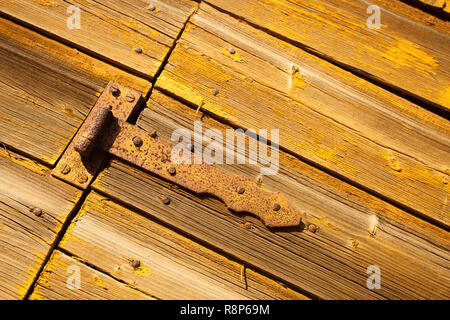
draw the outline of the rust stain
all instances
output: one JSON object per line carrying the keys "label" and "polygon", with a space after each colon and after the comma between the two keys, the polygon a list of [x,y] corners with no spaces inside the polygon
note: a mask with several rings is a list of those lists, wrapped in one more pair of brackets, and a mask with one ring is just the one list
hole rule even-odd
{"label": "rust stain", "polygon": [[[215,166],[203,163],[199,164],[173,164],[171,158],[173,144],[161,140],[157,137],[153,137],[148,133],[130,124],[123,122],[119,122],[114,134],[110,134],[102,145],[105,151],[168,180],[188,189],[194,193],[214,195],[223,201],[229,209],[235,212],[247,212],[255,215],[261,219],[266,226],[273,227],[298,226],[301,221],[301,214],[290,205],[286,197],[279,192],[272,192],[259,187],[256,183],[247,178],[235,175],[229,175]],[[140,147],[135,146],[132,140],[137,136],[142,137],[143,143]],[[194,163],[194,154],[190,153],[191,163]],[[239,188],[243,188],[245,192],[238,192]],[[171,171],[170,167],[176,169]]]}
{"label": "rust stain", "polygon": [[[100,166],[105,154],[97,152],[93,153],[89,158],[87,153],[82,152],[83,156],[75,150],[79,148],[84,151],[84,147],[88,148],[93,134],[99,134],[97,128],[103,125],[102,121],[98,122],[97,116],[106,114],[102,107],[111,107],[109,110],[115,118],[122,120],[127,120],[137,107],[143,103],[143,99],[141,93],[111,81],[101,95],[80,129],[77,133],[58,163],[52,172],[52,175],[81,188],[85,189],[87,187]],[[128,102],[126,97],[131,94],[136,98],[133,102]],[[119,93],[114,96],[113,88],[117,86]],[[77,143],[84,139],[86,144],[84,146]]]}

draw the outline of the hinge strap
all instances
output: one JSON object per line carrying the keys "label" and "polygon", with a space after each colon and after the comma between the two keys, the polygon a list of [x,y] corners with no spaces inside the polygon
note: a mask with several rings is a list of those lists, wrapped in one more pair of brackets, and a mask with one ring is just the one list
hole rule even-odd
{"label": "hinge strap", "polygon": [[[223,201],[228,208],[236,212],[247,212],[255,215],[261,219],[267,227],[279,227],[298,226],[301,221],[301,214],[291,206],[284,195],[278,192],[273,192],[263,189],[246,177],[228,174],[223,171],[215,165],[201,164],[174,164],[171,160],[171,155],[174,145],[128,123],[118,121],[112,135],[102,144],[103,150],[113,155],[198,194],[209,194],[217,197]],[[140,143],[135,145],[136,137]]]}
{"label": "hinge strap", "polygon": [[174,145],[155,136],[126,122],[129,117],[137,110],[137,106],[143,102],[142,96],[137,92],[111,81],[104,91],[58,163],[52,174],[59,178],[82,188],[87,188],[90,182],[100,167],[101,163],[105,156],[104,152],[92,152],[96,150],[102,150],[183,187],[197,194],[211,194],[222,200],[229,209],[238,212],[247,212],[258,216],[267,227],[279,227],[298,226],[301,221],[301,214],[290,205],[284,195],[278,192],[271,192],[259,187],[249,179],[244,177],[225,173],[215,165],[201,164],[176,164],[171,161],[172,150]]}

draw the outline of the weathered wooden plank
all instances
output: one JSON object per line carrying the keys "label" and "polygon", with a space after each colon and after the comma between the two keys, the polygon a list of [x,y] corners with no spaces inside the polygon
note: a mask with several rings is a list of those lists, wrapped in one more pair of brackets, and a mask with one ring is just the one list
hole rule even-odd
{"label": "weathered wooden plank", "polygon": [[[318,297],[325,298],[441,298],[450,296],[448,289],[450,237],[448,233],[434,226],[316,169],[283,152],[280,152],[280,172],[276,175],[263,177],[261,185],[268,190],[283,192],[297,209],[306,212],[305,224],[314,223],[320,230],[316,233],[294,229],[280,230],[268,230],[257,218],[229,213],[220,201],[209,198],[194,196],[168,183],[115,160],[100,174],[93,187],[99,191],[139,209],[160,220],[242,260]],[[156,129],[160,138],[169,139],[174,129],[185,128],[192,130],[193,121],[202,119],[204,128],[215,128],[223,131],[229,127],[154,90],[149,105],[151,109],[144,110],[137,124],[148,131]],[[366,286],[366,268],[370,265],[379,265],[382,271],[382,290],[370,291]],[[259,168],[231,165],[222,167],[225,170],[259,181]],[[167,206],[161,203],[162,196],[169,196],[172,202]],[[246,221],[251,223],[250,231],[243,227]]]}
{"label": "weathered wooden plank", "polygon": [[[145,0],[129,0],[125,1],[117,0],[100,1],[86,0],[76,1],[75,5],[80,9],[80,29],[69,29],[67,20],[73,21],[74,11],[68,12],[69,8],[72,4],[62,0],[51,0],[47,1],[37,0],[0,0],[0,11],[8,15],[32,25],[71,44],[88,51],[107,60],[132,70],[144,76],[153,77],[157,72],[169,50],[189,16],[195,10],[196,3],[189,0],[157,0],[151,2],[157,7],[153,11],[148,9],[150,3]],[[141,53],[134,51],[137,47],[141,49]]]}
{"label": "weathered wooden plank", "polygon": [[[382,82],[436,104],[445,109],[450,109],[450,84],[448,80],[450,72],[449,56],[450,34],[443,32],[436,32],[427,25],[419,24],[390,9],[383,0],[369,2],[362,0],[322,0],[310,1],[266,0],[245,0],[237,2],[224,0],[208,0],[207,2],[262,28],[298,44],[312,49],[320,54]],[[366,22],[370,15],[366,11],[371,4],[379,5],[381,9],[381,29],[369,29]]]}
{"label": "weathered wooden plank", "polygon": [[420,2],[427,5],[437,8],[443,9],[447,7],[449,5],[447,0],[417,0]]}
{"label": "weathered wooden plank", "polygon": [[[242,274],[241,265],[202,246],[132,211],[128,210],[106,197],[91,193],[61,242],[59,246],[111,275],[144,292],[161,299],[306,299],[303,295],[284,287],[280,284],[248,269]],[[140,260],[139,268],[133,268],[131,264],[132,260]]]}
{"label": "weathered wooden plank", "polygon": [[[50,170],[32,161],[5,149],[0,148],[0,240],[1,244],[0,257],[0,299],[18,299],[23,298],[29,288],[59,231],[67,216],[71,211],[81,195],[80,191],[61,182],[51,177]],[[41,208],[42,216],[36,216],[31,210],[37,207]]]}
{"label": "weathered wooden plank", "polygon": [[145,93],[149,91],[151,84],[147,81],[129,74],[77,51],[4,19],[0,19],[0,91],[0,142],[22,151],[51,165],[54,164],[94,104],[101,91],[111,79]]}
{"label": "weathered wooden plank", "polygon": [[418,2],[421,0],[394,0],[396,1],[388,0],[377,0],[377,4],[390,11],[408,19],[428,26],[436,31],[440,32],[449,33],[450,31],[450,21],[436,17],[436,16],[425,11],[419,6],[413,6],[411,5]]}
{"label": "weathered wooden plank", "polygon": [[[199,12],[193,16],[192,23],[186,29],[163,72],[157,81],[156,86],[181,98],[216,116],[244,129],[275,128],[280,129],[280,146],[299,156],[309,160],[394,201],[417,211],[442,224],[449,225],[449,208],[446,202],[449,192],[450,122],[332,65],[219,12],[208,5],[201,4]],[[234,55],[227,52],[230,47],[235,49]],[[219,91],[214,95],[213,88]]]}
{"label": "weathered wooden plank", "polygon": [[[98,271],[86,265],[81,261],[56,250],[47,264],[40,277],[33,292],[30,297],[30,300],[127,300],[152,300],[154,298],[132,288],[108,275]],[[78,278],[80,287],[77,287]]]}

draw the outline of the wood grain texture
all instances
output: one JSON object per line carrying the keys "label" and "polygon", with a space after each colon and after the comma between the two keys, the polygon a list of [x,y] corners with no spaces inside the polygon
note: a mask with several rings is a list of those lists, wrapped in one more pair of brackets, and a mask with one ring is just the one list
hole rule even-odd
{"label": "wood grain texture", "polygon": [[[418,7],[411,5],[412,1],[410,0],[402,0],[398,1],[386,0],[376,0],[376,4],[380,5],[385,8],[394,13],[396,13],[411,20],[428,26],[432,29],[439,32],[450,33],[450,20],[447,20],[439,18],[434,15],[427,12]],[[418,2],[421,0],[412,0]]]}
{"label": "wood grain texture", "polygon": [[[218,254],[132,211],[128,210],[114,202],[110,198],[91,193],[60,244],[62,248],[133,287],[160,299],[305,299],[305,297],[249,269],[241,277],[241,265]],[[140,266],[134,270],[130,263],[136,259],[140,261]]]}
{"label": "wood grain texture", "polygon": [[449,5],[447,0],[417,0],[422,3],[436,8],[443,9],[447,7]]}
{"label": "wood grain texture", "polygon": [[[384,5],[384,1],[342,0],[291,1],[285,0],[245,0],[236,2],[225,0],[208,0],[207,2],[262,28],[298,44],[310,48],[321,55],[338,62],[372,78],[436,104],[445,109],[450,109],[450,85],[449,81],[450,59],[448,48],[450,44],[450,34],[441,32],[436,32],[428,26],[413,21]],[[366,22],[370,15],[366,11],[372,3],[381,6],[381,29],[368,29]]]}
{"label": "wood grain texture", "polygon": [[0,91],[0,142],[5,144],[41,160],[50,165],[54,164],[96,101],[100,93],[111,79],[145,93],[150,90],[151,84],[147,81],[129,74],[77,51],[6,20],[0,19]]}
{"label": "wood grain texture", "polygon": [[[304,224],[314,223],[320,230],[316,233],[294,228],[269,231],[258,219],[250,216],[233,214],[218,200],[207,197],[193,195],[148,174],[115,160],[101,173],[93,185],[95,189],[142,211],[241,260],[317,297],[330,299],[345,298],[376,299],[441,298],[450,296],[447,286],[449,275],[449,255],[450,241],[449,234],[441,229],[394,207],[362,191],[309,166],[284,152],[280,152],[280,170],[277,175],[262,177],[261,186],[272,191],[281,191],[298,210],[305,212]],[[169,140],[173,130],[180,128],[193,129],[193,121],[202,119],[204,128],[215,128],[223,131],[229,127],[193,110],[155,90],[149,103],[150,109],[144,110],[137,125],[148,131],[157,130],[158,136]],[[382,271],[382,289],[373,291],[366,288],[366,270],[369,265],[379,265]],[[232,173],[243,175],[255,181],[259,180],[259,167],[230,165],[222,168]],[[169,196],[171,200],[169,207],[161,203],[162,196]],[[245,222],[250,222],[251,229],[244,228]]]}
{"label": "wood grain texture", "polygon": [[[202,4],[185,31],[155,86],[175,95],[205,111],[238,127],[246,129],[275,128],[280,129],[280,146],[301,157],[305,158],[381,195],[417,211],[442,224],[449,225],[449,208],[447,202],[449,192],[450,122],[305,52],[284,42],[230,18],[207,5]],[[235,55],[228,52],[230,46],[236,50]],[[212,89],[217,89],[219,93],[215,96]]]}
{"label": "wood grain texture", "polygon": [[[61,0],[0,0],[0,11],[19,20],[23,21],[77,47],[90,52],[109,61],[147,77],[153,77],[157,72],[169,50],[189,16],[195,9],[196,3],[189,0],[160,0],[152,1],[156,6],[154,12],[148,9],[149,2],[145,0],[111,0],[105,1],[81,0],[74,3],[81,11],[80,16],[80,29],[68,29],[67,20],[72,16],[73,12],[67,12],[71,3]],[[135,52],[136,47],[142,48],[142,53]]]}
{"label": "wood grain texture", "polygon": [[[88,266],[78,259],[69,256],[57,250],[55,250],[40,277],[30,297],[30,300],[153,300],[154,298],[132,288],[108,275],[103,273]],[[76,288],[72,279],[79,275],[80,279],[80,289]]]}
{"label": "wood grain texture", "polygon": [[[46,256],[55,238],[66,218],[73,208],[81,195],[80,191],[61,182],[51,177],[49,169],[19,155],[1,148],[0,153],[0,240],[1,244],[0,257],[0,299],[19,299],[24,297]],[[43,214],[39,217],[29,211],[36,207],[41,207]]]}

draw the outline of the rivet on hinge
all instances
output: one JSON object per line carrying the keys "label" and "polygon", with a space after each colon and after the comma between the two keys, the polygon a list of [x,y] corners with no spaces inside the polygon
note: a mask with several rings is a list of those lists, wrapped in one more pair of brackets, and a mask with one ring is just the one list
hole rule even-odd
{"label": "rivet on hinge", "polygon": [[170,167],[167,169],[170,175],[175,175],[176,174],[176,170],[175,167]]}
{"label": "rivet on hinge", "polygon": [[67,175],[69,172],[70,174],[71,168],[68,164],[65,164],[61,170],[61,173],[65,175]]}
{"label": "rivet on hinge", "polygon": [[134,102],[135,98],[135,96],[131,94],[129,94],[126,96],[126,100],[129,102]]}
{"label": "rivet on hinge", "polygon": [[139,137],[137,136],[133,138],[133,144],[137,147],[138,147],[142,146],[143,142],[142,138]]}
{"label": "rivet on hinge", "polygon": [[238,189],[237,190],[238,194],[243,194],[245,192],[245,188],[244,188],[240,186],[236,188]]}
{"label": "rivet on hinge", "polygon": [[113,96],[118,97],[120,94],[120,90],[118,85],[117,84],[113,84],[112,86],[111,84],[110,90],[113,95]]}

